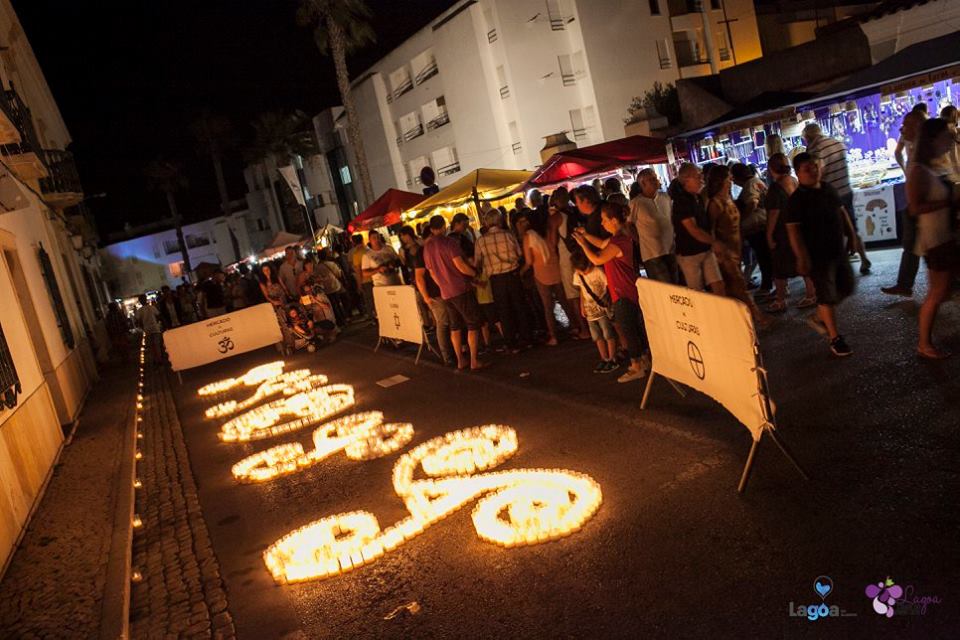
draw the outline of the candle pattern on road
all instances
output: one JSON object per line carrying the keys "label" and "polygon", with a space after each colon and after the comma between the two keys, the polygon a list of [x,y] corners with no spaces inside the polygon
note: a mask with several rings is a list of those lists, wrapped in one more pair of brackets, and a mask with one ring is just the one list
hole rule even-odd
{"label": "candle pattern on road", "polygon": [[300,369],[280,374],[275,378],[261,383],[254,394],[242,401],[232,400],[226,400],[207,409],[204,415],[208,419],[224,418],[254,406],[270,397],[280,394],[287,396],[293,395],[299,392],[310,390],[327,384],[328,380],[327,376],[320,374],[313,374],[307,369]]}

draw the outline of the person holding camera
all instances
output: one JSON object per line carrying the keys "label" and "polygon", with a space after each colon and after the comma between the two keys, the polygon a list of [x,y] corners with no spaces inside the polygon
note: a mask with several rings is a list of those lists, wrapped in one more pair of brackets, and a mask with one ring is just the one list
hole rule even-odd
{"label": "person holding camera", "polygon": [[[380,233],[372,230],[368,235],[369,247],[363,256],[361,265],[363,276],[370,278],[371,287],[398,285],[402,284],[399,272],[400,259],[393,247],[386,243]],[[375,309],[371,308],[371,315],[376,318]],[[372,302],[372,291],[370,297]]]}

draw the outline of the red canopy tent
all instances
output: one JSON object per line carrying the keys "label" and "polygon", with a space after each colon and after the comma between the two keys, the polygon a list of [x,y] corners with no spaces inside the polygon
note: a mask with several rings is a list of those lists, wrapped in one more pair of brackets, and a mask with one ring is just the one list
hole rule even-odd
{"label": "red canopy tent", "polygon": [[657,164],[668,162],[665,139],[637,135],[555,154],[538,169],[526,184],[528,188],[541,187],[571,180],[623,166]]}
{"label": "red canopy tent", "polygon": [[355,218],[348,226],[348,232],[367,231],[380,227],[390,226],[401,222],[401,213],[406,210],[412,208],[425,199],[425,195],[399,190],[390,188],[372,204]]}

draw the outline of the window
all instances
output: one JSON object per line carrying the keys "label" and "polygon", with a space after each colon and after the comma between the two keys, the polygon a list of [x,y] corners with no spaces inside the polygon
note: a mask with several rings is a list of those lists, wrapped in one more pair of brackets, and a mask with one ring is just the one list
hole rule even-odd
{"label": "window", "polygon": [[211,243],[210,237],[206,234],[192,235],[188,233],[185,237],[185,241],[188,248],[196,248],[204,246],[209,246]]}
{"label": "window", "polygon": [[414,111],[401,117],[400,122],[401,131],[404,141],[409,141],[423,134],[424,129],[418,112]]}
{"label": "window", "polygon": [[576,79],[583,79],[586,75],[586,63],[584,54],[582,50],[578,50],[573,54],[571,59],[573,72]]}
{"label": "window", "polygon": [[61,293],[49,256],[41,244],[38,250],[38,258],[40,263],[42,275],[45,281],[58,326],[64,343],[69,349],[73,349],[75,345],[73,333],[66,312]]}
{"label": "window", "polygon": [[499,65],[496,70],[501,99],[505,99],[510,96],[510,92],[506,77],[505,69],[503,65]]}
{"label": "window", "polygon": [[407,183],[411,185],[415,184],[421,184],[420,173],[425,166],[429,166],[428,159],[424,156],[420,156],[408,162],[409,174],[410,177]]}
{"label": "window", "polygon": [[345,165],[339,168],[340,179],[342,184],[346,185],[352,183],[352,178],[349,166]]}
{"label": "window", "polygon": [[659,4],[659,0],[649,0],[649,7],[651,16],[657,16],[661,15],[661,12]]}
{"label": "window", "polygon": [[446,108],[444,95],[436,99],[423,105],[421,109],[423,116],[423,120],[426,124],[427,130],[434,130],[450,122]]}
{"label": "window", "polygon": [[18,396],[22,391],[21,384],[16,369],[15,364],[3,331],[2,325],[0,325],[0,410],[4,407],[11,409],[17,405],[18,401]]}
{"label": "window", "polygon": [[444,147],[435,151],[431,154],[431,158],[436,171],[439,176],[447,176],[460,171],[460,165],[457,157],[455,148],[451,147]]}
{"label": "window", "polygon": [[660,39],[655,42],[661,70],[662,69],[668,69],[672,67],[672,62],[669,45],[666,39]]}
{"label": "window", "polygon": [[257,230],[259,231],[263,231],[268,230],[268,226],[265,220],[259,217],[256,221]]}
{"label": "window", "polygon": [[573,67],[571,57],[569,54],[563,54],[558,56],[558,60],[562,83],[563,86],[570,86],[576,84],[576,78]]}
{"label": "window", "polygon": [[564,17],[564,13],[562,4],[562,0],[546,0],[546,5],[549,23],[552,31],[559,31],[565,30],[565,25],[573,19]]}
{"label": "window", "polygon": [[172,255],[180,252],[180,246],[178,240],[174,239],[172,240],[168,239],[163,241],[163,247],[165,255]]}
{"label": "window", "polygon": [[411,63],[415,79],[416,84],[419,85],[439,72],[433,51],[428,49],[413,59]]}
{"label": "window", "polygon": [[717,30],[716,39],[718,50],[719,59],[722,61],[729,61],[731,57],[730,50],[725,30]]}
{"label": "window", "polygon": [[512,143],[512,150],[515,155],[519,155],[522,150],[522,146],[519,133],[518,126],[516,121],[511,121],[508,125],[509,132]]}
{"label": "window", "polygon": [[485,21],[488,31],[487,33],[488,43],[492,44],[497,41],[498,37],[494,22],[493,13],[491,7],[484,8],[484,15]]}
{"label": "window", "polygon": [[176,262],[168,264],[168,270],[170,277],[176,280],[180,279],[184,275],[183,270],[183,262]]}
{"label": "window", "polygon": [[390,85],[392,90],[392,96],[394,99],[413,89],[413,84],[408,67],[405,65],[389,74]]}
{"label": "window", "polygon": [[591,136],[595,121],[595,111],[593,105],[580,109],[569,110],[569,113],[572,131],[575,140],[580,141],[586,140]]}
{"label": "window", "polygon": [[710,8],[713,10],[719,10],[722,8],[721,5],[721,1],[719,0],[710,0]]}

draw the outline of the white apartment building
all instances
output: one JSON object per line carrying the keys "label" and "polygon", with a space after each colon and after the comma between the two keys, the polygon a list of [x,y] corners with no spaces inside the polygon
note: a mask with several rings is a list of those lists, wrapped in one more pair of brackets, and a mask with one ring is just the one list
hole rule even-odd
{"label": "white apartment building", "polygon": [[9,0],[0,0],[0,204],[0,342],[0,563],[2,572],[41,494],[64,441],[64,429],[74,423],[98,374],[92,344],[108,345],[102,322],[104,298],[92,233],[82,215],[66,211],[82,202],[83,195],[70,154],[65,151],[71,139],[30,45]]}
{"label": "white apartment building", "polygon": [[[104,277],[113,298],[125,298],[135,296],[146,291],[157,290],[165,285],[173,288],[182,283],[185,276],[182,254],[175,228],[166,226],[158,230],[133,229],[122,237],[100,249]],[[260,234],[253,239],[248,229],[262,226],[251,220],[247,210],[233,211],[229,216],[221,216],[183,226],[184,241],[191,266],[195,268],[202,263],[228,265],[261,251],[272,236]]]}
{"label": "white apartment building", "polygon": [[[304,215],[304,210],[295,197],[289,185],[279,172],[277,159],[271,156],[247,165],[244,170],[244,177],[247,189],[246,203],[252,225],[249,232],[253,245],[261,251],[277,232],[284,231],[300,236],[309,234],[309,225]],[[305,158],[294,156],[292,164],[296,171],[307,209],[311,212],[314,230],[318,231],[328,223],[343,227],[329,168],[323,155],[318,154]]]}
{"label": "white apartment building", "polygon": [[[624,137],[624,121],[631,99],[660,83],[706,74],[761,56],[753,0],[605,0],[465,0],[456,4],[356,78],[352,84],[375,196],[392,187],[418,191],[420,168],[431,165],[441,186],[476,168],[533,168],[539,165],[544,136],[564,131],[581,146]],[[319,140],[343,141],[344,118],[325,112],[314,121]]]}

